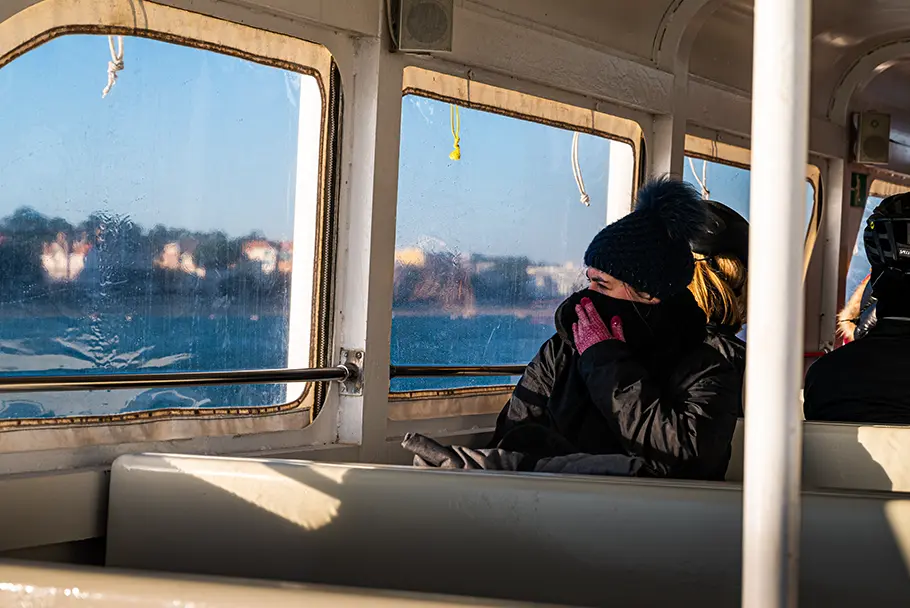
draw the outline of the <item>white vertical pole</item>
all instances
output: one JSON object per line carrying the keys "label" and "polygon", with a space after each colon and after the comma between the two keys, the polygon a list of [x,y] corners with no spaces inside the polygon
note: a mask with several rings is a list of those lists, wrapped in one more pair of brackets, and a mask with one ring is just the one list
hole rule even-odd
{"label": "white vertical pole", "polygon": [[[290,294],[288,364],[290,368],[306,367],[310,365],[311,335],[314,289],[314,271],[317,216],[319,201],[319,175],[323,101],[317,81],[312,76],[299,75],[300,84],[296,183],[294,205],[293,248]],[[287,385],[286,400],[298,399],[306,386],[301,383]]]}
{"label": "white vertical pole", "polygon": [[749,338],[747,348],[744,486],[742,607],[747,608],[783,608],[797,605],[800,510],[800,486],[802,433],[799,393],[802,384],[803,274],[805,167],[807,162],[811,0],[755,0],[754,19],[750,268],[749,273]]}
{"label": "white vertical pole", "polygon": [[606,224],[611,224],[631,212],[635,164],[634,152],[631,146],[626,143],[617,141],[610,141],[609,150],[607,193]]}

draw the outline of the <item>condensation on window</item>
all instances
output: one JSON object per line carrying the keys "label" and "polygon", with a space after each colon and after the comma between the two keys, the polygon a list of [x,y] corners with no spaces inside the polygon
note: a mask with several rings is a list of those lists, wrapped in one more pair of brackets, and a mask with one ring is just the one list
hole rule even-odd
{"label": "condensation on window", "polygon": [[[319,89],[313,77],[189,47],[129,36],[124,41],[124,68],[105,98],[110,50],[107,36],[75,35],[54,39],[0,69],[0,297],[0,372],[4,375],[77,375],[125,372],[172,372],[280,368],[287,365],[293,247],[313,247],[313,243],[295,243],[293,234],[298,131],[301,121],[320,121],[321,106],[301,109],[301,90]],[[270,385],[0,395],[0,418],[106,415],[164,408],[250,407],[272,405],[296,398],[284,386]]]}
{"label": "condensation on window", "polygon": [[[577,171],[573,170],[573,131],[487,112],[452,105],[412,94],[403,99],[396,240],[391,357],[393,364],[438,365],[526,364],[553,333],[555,306],[583,285],[583,255],[589,241],[606,223],[611,153],[625,161],[631,184],[632,146],[582,133],[577,141]],[[517,378],[393,379],[393,392],[513,383]],[[453,126],[458,126],[460,160],[454,150]],[[580,202],[585,193],[590,204]]]}

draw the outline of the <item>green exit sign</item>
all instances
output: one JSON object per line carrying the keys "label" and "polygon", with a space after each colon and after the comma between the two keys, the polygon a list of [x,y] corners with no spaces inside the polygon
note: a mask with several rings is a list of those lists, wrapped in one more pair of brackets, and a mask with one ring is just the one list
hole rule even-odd
{"label": "green exit sign", "polygon": [[866,174],[856,173],[852,173],[851,180],[851,185],[850,206],[863,208],[865,207],[868,194],[868,177]]}

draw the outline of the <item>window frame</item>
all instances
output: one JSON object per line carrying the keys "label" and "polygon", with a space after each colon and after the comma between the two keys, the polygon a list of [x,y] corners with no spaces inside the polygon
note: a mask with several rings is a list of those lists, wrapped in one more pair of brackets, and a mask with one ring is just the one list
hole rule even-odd
{"label": "window frame", "polygon": [[[626,144],[632,147],[632,191],[628,203],[630,207],[642,179],[643,130],[640,124],[634,120],[504,87],[476,79],[471,71],[465,77],[437,71],[414,65],[406,65],[402,74],[402,98],[411,95],[511,118],[587,134]],[[498,384],[494,385],[402,391],[388,391],[390,433],[393,429],[415,421],[427,421],[464,416],[483,416],[499,412],[502,406],[502,398],[513,391],[515,384]]]}
{"label": "window frame", "polygon": [[[686,133],[684,152],[685,156],[747,170],[751,172],[751,149],[724,142]],[[824,198],[822,194],[821,169],[813,164],[807,162],[806,175],[806,181],[813,186],[813,205],[812,214],[804,241],[804,256],[803,279],[806,280],[817,238],[821,225],[824,207]]]}
{"label": "window frame", "polygon": [[910,192],[910,186],[892,182],[880,177],[870,176],[872,179],[867,195],[867,199],[863,206],[864,209],[869,197],[885,198],[899,194],[904,194]]}
{"label": "window frame", "polygon": [[[121,3],[77,3],[66,0],[45,0],[0,21],[0,69],[43,44],[67,35],[117,35],[140,37],[221,54],[313,77],[317,82],[321,104],[318,174],[316,181],[317,198],[312,204],[315,238],[314,249],[299,248],[313,263],[308,359],[310,366],[329,366],[333,351],[331,344],[334,310],[334,271],[336,254],[341,101],[341,80],[333,56],[325,45],[150,2],[143,2],[140,9]],[[205,409],[168,409],[121,414],[34,419],[15,419],[0,421],[0,433],[5,434],[0,454],[25,452],[43,449],[75,449],[103,444],[135,445],[161,441],[188,440],[202,437],[247,435],[305,428],[313,422],[327,394],[318,383],[306,383],[300,396],[286,403],[259,407],[242,406]],[[295,199],[295,219],[301,203]],[[289,355],[294,336],[288,343]]]}

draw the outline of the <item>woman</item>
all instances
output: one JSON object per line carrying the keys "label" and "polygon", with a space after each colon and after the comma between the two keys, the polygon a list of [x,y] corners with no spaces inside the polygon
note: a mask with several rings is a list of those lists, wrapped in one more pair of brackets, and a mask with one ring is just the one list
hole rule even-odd
{"label": "woman", "polygon": [[743,376],[745,372],[745,342],[737,336],[746,321],[746,300],[749,224],[743,217],[725,205],[712,201],[704,201],[709,218],[706,230],[699,234],[691,244],[695,259],[694,275],[689,290],[707,317],[707,343],[718,351]]}
{"label": "woman", "polygon": [[705,227],[705,209],[696,190],[682,182],[663,177],[646,185],[640,190],[635,211],[605,228],[593,239],[585,254],[589,287],[566,300],[556,312],[556,334],[542,346],[522,377],[498,419],[491,448],[530,455],[530,460],[581,453],[622,455],[642,462],[641,475],[722,480],[725,474],[737,415],[741,409],[741,375],[713,348],[706,343],[706,318],[688,288],[696,268],[690,246]]}

